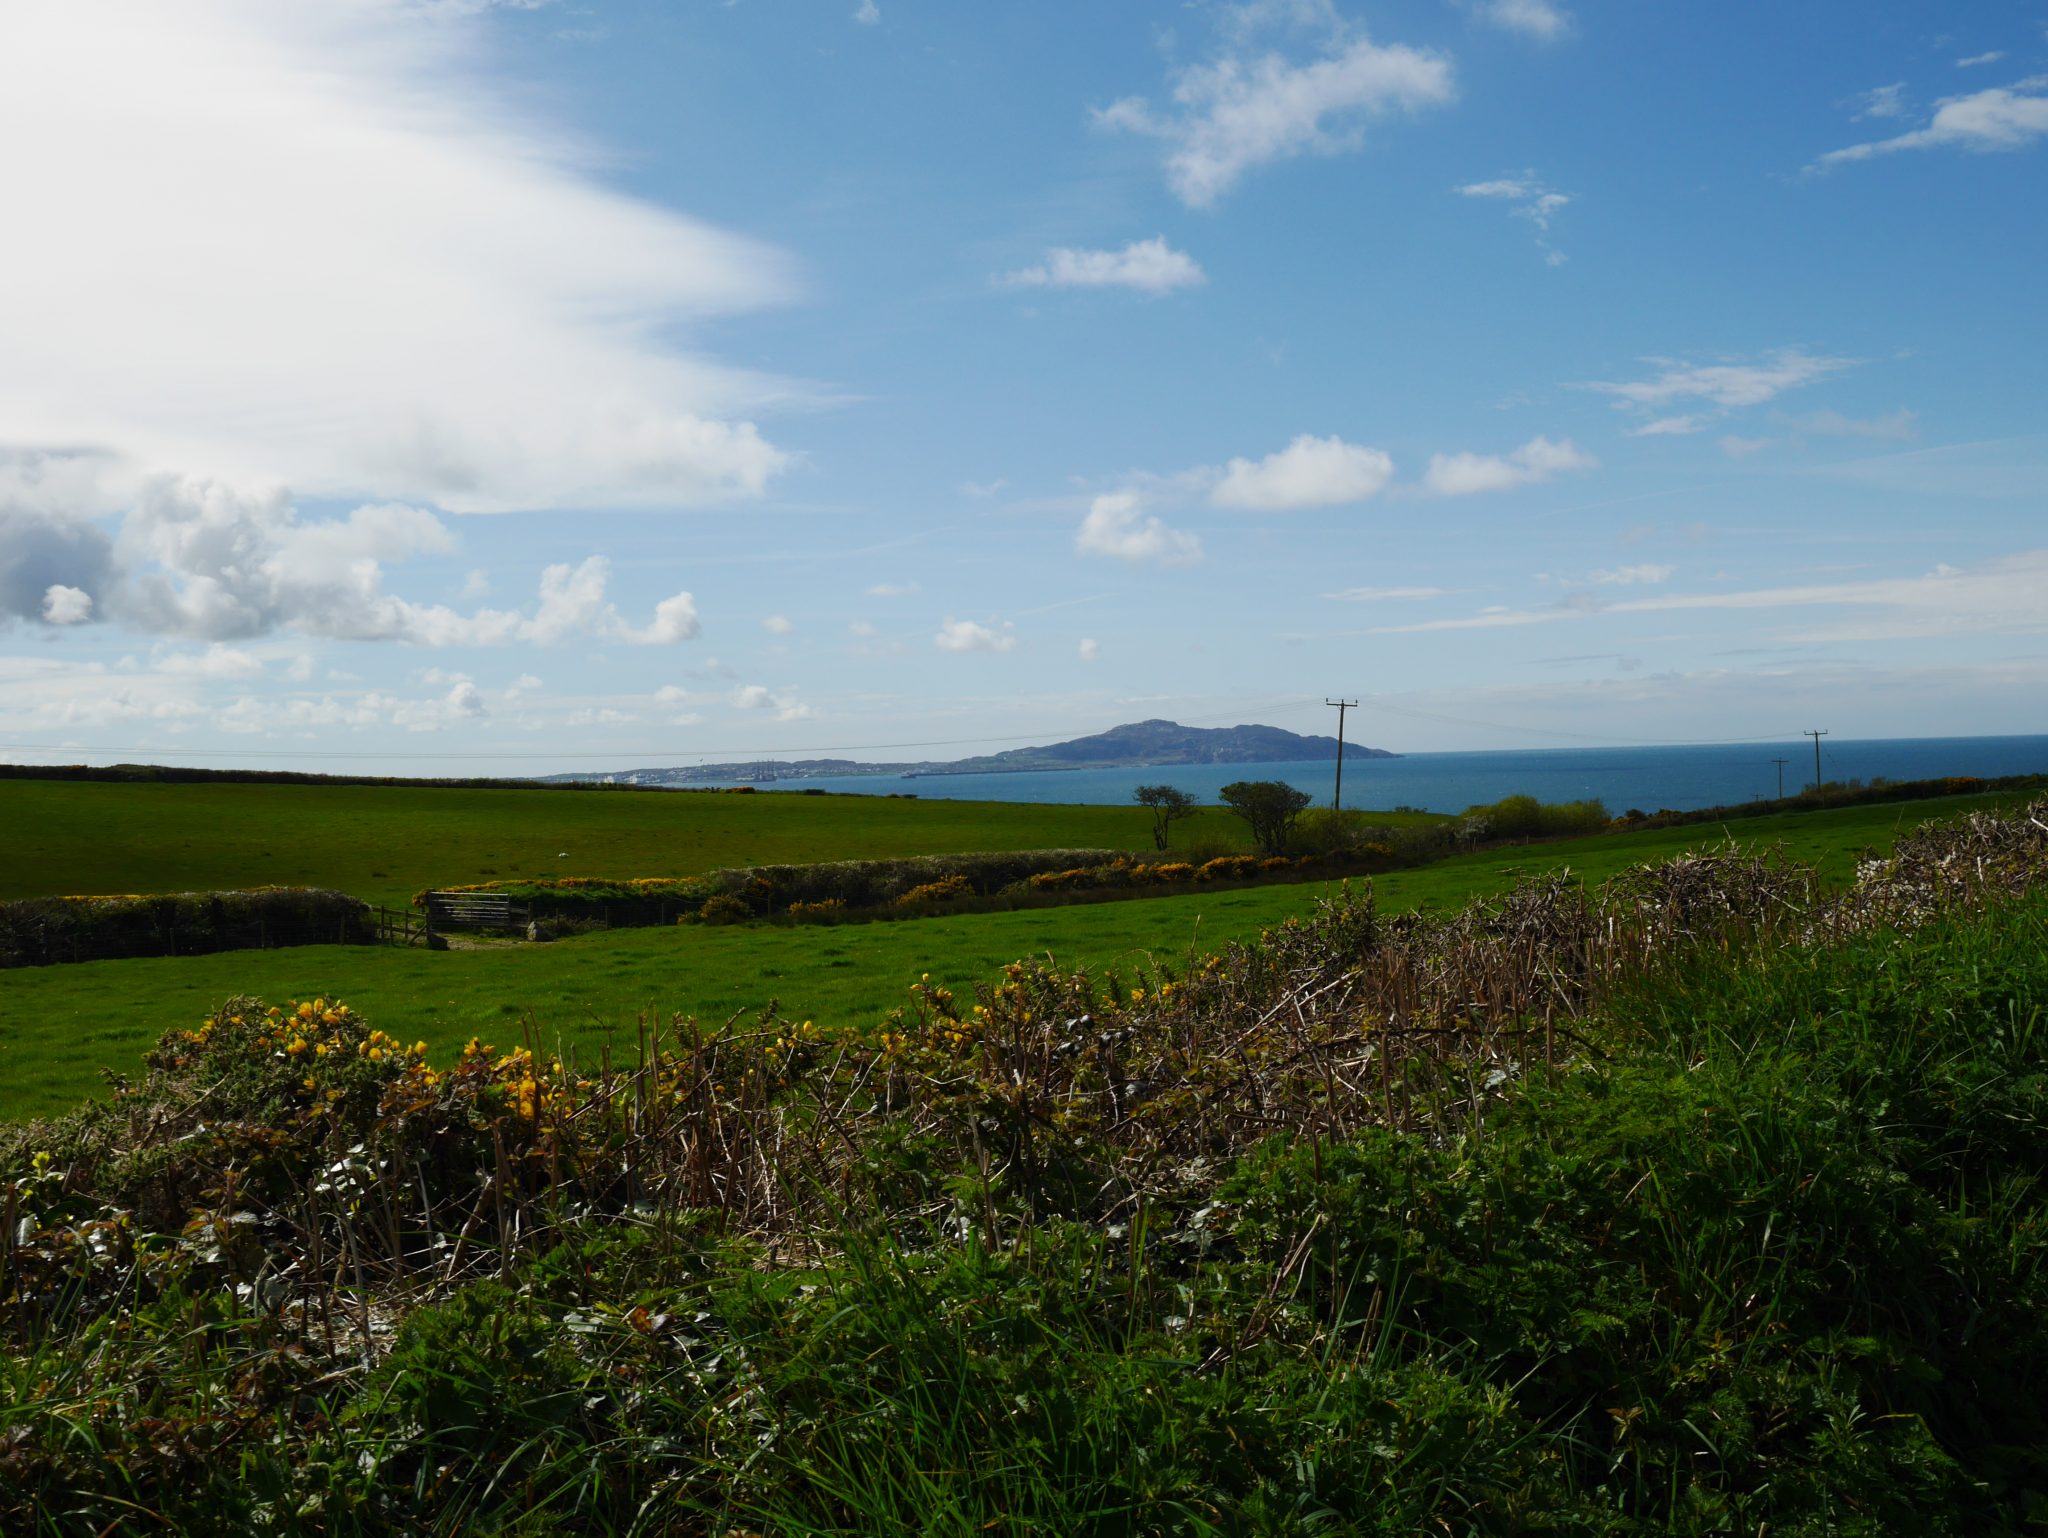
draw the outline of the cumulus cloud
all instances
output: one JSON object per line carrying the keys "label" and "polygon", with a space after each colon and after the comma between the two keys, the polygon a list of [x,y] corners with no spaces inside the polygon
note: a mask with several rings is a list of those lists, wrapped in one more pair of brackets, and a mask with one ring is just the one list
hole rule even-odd
{"label": "cumulus cloud", "polygon": [[93,605],[91,595],[80,589],[61,584],[52,584],[45,591],[41,608],[41,618],[51,625],[62,626],[83,623],[91,617]]}
{"label": "cumulus cloud", "polygon": [[1168,566],[1192,564],[1202,559],[1203,549],[1198,536],[1168,527],[1156,516],[1145,513],[1142,493],[1129,489],[1096,495],[1076,534],[1075,548],[1085,554],[1101,555],[1132,562],[1154,561]]}
{"label": "cumulus cloud", "polygon": [[1435,495],[1452,496],[1498,491],[1544,482],[1559,474],[1588,470],[1597,467],[1597,460],[1574,445],[1569,439],[1555,442],[1539,435],[1506,455],[1481,455],[1467,452],[1451,455],[1433,454],[1424,478],[1424,488]]}
{"label": "cumulus cloud", "polygon": [[853,20],[858,24],[871,26],[879,24],[882,19],[881,13],[875,0],[861,0],[861,4],[853,14]]}
{"label": "cumulus cloud", "polygon": [[746,685],[734,691],[730,699],[734,707],[743,710],[772,712],[775,720],[786,722],[812,718],[815,713],[809,705],[801,703],[792,694],[779,694],[762,685]]}
{"label": "cumulus cloud", "polygon": [[469,612],[413,602],[384,590],[384,564],[453,549],[453,536],[433,513],[399,504],[366,505],[336,519],[305,520],[284,490],[249,493],[215,481],[166,477],[150,482],[124,521],[114,550],[125,575],[100,581],[99,611],[152,634],[215,641],[250,639],[285,630],[329,639],[399,642],[423,646],[553,644],[582,633],[650,646],[692,639],[699,631],[693,598],[684,592],[660,601],[650,624],[636,628],[607,599],[611,565],[602,557],[547,566],[532,610],[480,608]]}
{"label": "cumulus cloud", "polygon": [[999,276],[998,282],[1008,286],[1070,288],[1127,288],[1156,297],[1181,288],[1201,286],[1207,277],[1191,256],[1170,247],[1161,236],[1113,251],[1053,247],[1040,264]]}
{"label": "cumulus cloud", "polygon": [[777,614],[766,617],[762,622],[763,628],[771,634],[779,636],[786,636],[792,634],[795,628],[794,623],[785,616]]}
{"label": "cumulus cloud", "polygon": [[14,241],[0,298],[0,417],[17,443],[96,445],[139,470],[196,473],[237,484],[282,483],[314,495],[424,502],[457,512],[576,505],[701,503],[757,493],[788,461],[749,419],[795,388],[693,355],[676,342],[693,322],[781,302],[794,292],[791,264],[780,252],[610,189],[592,174],[590,152],[485,81],[491,23],[478,7],[377,0],[338,5],[254,5],[235,0],[21,0],[0,9],[0,142],[36,148],[0,161],[0,197],[13,209],[64,209],[64,238]]}
{"label": "cumulus cloud", "polygon": [[1084,662],[1093,662],[1099,659],[1100,653],[1100,644],[1095,638],[1083,638],[1078,643],[1077,652],[1079,659]]}
{"label": "cumulus cloud", "polygon": [[1257,461],[1231,458],[1209,497],[1218,506],[1259,511],[1276,511],[1354,503],[1376,496],[1391,480],[1394,468],[1391,457],[1379,449],[1352,444],[1335,435],[1323,438],[1300,434],[1284,448]]}
{"label": "cumulus cloud", "polygon": [[245,678],[260,675],[263,670],[263,661],[247,651],[216,643],[201,653],[171,653],[156,658],[152,664],[153,671],[166,675],[219,679],[226,678]]}
{"label": "cumulus cloud", "polygon": [[[1097,127],[1152,136],[1165,142],[1167,181],[1177,197],[1190,207],[1209,208],[1253,169],[1306,154],[1336,154],[1359,146],[1363,120],[1448,104],[1455,96],[1450,61],[1434,51],[1372,42],[1362,31],[1343,22],[1329,5],[1245,6],[1233,11],[1223,50],[1210,62],[1180,69],[1172,79],[1172,107],[1160,111],[1142,97],[1128,97],[1092,113]],[[1274,19],[1309,21],[1319,35],[1313,57],[1291,58],[1278,51],[1259,51],[1252,37],[1262,22]]]}
{"label": "cumulus cloud", "polygon": [[1808,167],[1808,171],[1824,171],[1839,165],[1907,151],[1954,148],[1983,153],[2020,150],[2048,135],[2048,76],[2035,76],[2006,87],[1996,87],[1939,101],[1931,119],[1924,127],[1887,139],[1861,143],[1826,153]]}
{"label": "cumulus cloud", "polygon": [[947,617],[933,639],[939,650],[956,653],[979,652],[1007,652],[1014,649],[1016,642],[1013,625],[1005,621],[993,627],[975,622]]}
{"label": "cumulus cloud", "polygon": [[878,583],[870,586],[865,590],[866,596],[887,599],[910,596],[921,591],[921,585],[914,580],[897,583]]}

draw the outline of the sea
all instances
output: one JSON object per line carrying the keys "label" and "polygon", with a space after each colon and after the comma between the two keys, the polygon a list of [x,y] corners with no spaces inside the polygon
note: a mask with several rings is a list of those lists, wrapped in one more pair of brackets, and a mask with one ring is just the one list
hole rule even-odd
{"label": "sea", "polygon": [[[1522,793],[1549,803],[1599,799],[1614,816],[1631,809],[1685,811],[1776,798],[1796,794],[1814,781],[1813,743],[1798,739],[1785,742],[1414,753],[1392,758],[1346,759],[1341,798],[1348,808],[1387,810],[1404,807],[1448,814]],[[1213,804],[1222,786],[1237,780],[1284,780],[1327,806],[1337,789],[1335,761],[961,774],[815,776],[758,784],[765,793],[817,789],[838,793],[1029,803],[1129,804],[1139,785],[1169,784]],[[2048,772],[2048,735],[1850,740],[1821,738],[1820,770],[1824,781],[1920,780],[1952,776],[1996,777]]]}

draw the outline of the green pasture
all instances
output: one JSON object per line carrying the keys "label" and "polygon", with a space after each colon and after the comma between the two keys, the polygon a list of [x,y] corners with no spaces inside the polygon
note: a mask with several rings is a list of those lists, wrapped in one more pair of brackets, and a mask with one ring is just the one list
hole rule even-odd
{"label": "green pasture", "polygon": [[[874,1019],[902,1001],[922,973],[964,994],[1011,960],[1044,953],[1094,969],[1124,969],[1217,948],[1308,909],[1329,884],[1183,892],[1096,904],[829,927],[776,925],[623,930],[538,945],[444,952],[362,947],[320,947],[94,963],[0,972],[0,1118],[54,1112],[99,1089],[101,1067],[131,1073],[164,1028],[196,1023],[226,997],[246,993],[270,999],[340,997],[394,1036],[428,1041],[439,1057],[473,1035],[509,1043],[531,1028],[546,1044],[565,1043],[583,1052],[631,1050],[641,1012],[694,1015],[708,1023],[760,1009],[771,997],[796,1018]],[[1745,818],[1726,824],[1616,834],[1461,856],[1376,878],[1374,895],[1384,911],[1454,906],[1510,883],[1516,872],[1567,867],[1588,881],[1731,836],[1818,864],[1831,879],[1847,879],[1863,849],[1887,847],[1897,833],[1924,820],[2013,799],[1979,796]],[[863,802],[861,806],[940,814],[964,838],[976,827],[1028,828],[1020,814],[1108,813],[1136,823],[1136,809]],[[855,798],[778,798],[730,797],[763,820],[843,809]],[[668,798],[593,797],[599,806]],[[689,796],[676,801],[724,806],[720,798]],[[370,795],[432,796],[447,793],[374,791]]]}
{"label": "green pasture", "polygon": [[[83,783],[0,780],[0,824],[9,830],[8,858],[0,864],[0,898],[219,890],[265,885],[333,887],[376,903],[402,907],[422,888],[518,877],[689,875],[721,867],[1042,848],[1152,849],[1150,813],[1133,806],[996,803],[783,793],[639,792],[552,789],[510,790],[239,784]],[[1213,807],[1174,827],[1174,847],[1237,851],[1249,846],[1244,823]],[[1385,813],[1374,822],[1402,825],[1438,820],[1423,814]]]}

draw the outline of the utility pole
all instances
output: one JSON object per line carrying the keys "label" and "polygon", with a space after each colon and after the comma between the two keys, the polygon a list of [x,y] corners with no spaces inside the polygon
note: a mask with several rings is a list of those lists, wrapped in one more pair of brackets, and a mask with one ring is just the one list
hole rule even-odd
{"label": "utility pole", "polygon": [[1816,797],[1820,794],[1822,782],[1820,738],[1830,733],[1824,730],[1811,730],[1801,733],[1814,739],[1815,769],[1815,779],[1814,786]]}
{"label": "utility pole", "polygon": [[1341,787],[1343,760],[1345,715],[1349,708],[1356,708],[1358,700],[1326,699],[1326,705],[1339,709],[1338,750],[1335,790],[1333,796],[1333,811],[1341,811]]}
{"label": "utility pole", "polygon": [[1784,779],[1784,767],[1790,760],[1778,756],[1771,761],[1777,766],[1777,799],[1782,801],[1784,797],[1783,783]]}

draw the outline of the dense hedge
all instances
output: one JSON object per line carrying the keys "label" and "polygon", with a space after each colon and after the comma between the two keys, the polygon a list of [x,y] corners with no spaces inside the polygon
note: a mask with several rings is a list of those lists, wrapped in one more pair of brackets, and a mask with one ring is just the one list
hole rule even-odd
{"label": "dense hedge", "polygon": [[341,892],[310,888],[271,887],[253,890],[155,895],[39,898],[0,903],[0,968],[119,958],[201,954],[229,950],[332,943],[366,943],[373,939],[367,903]]}

